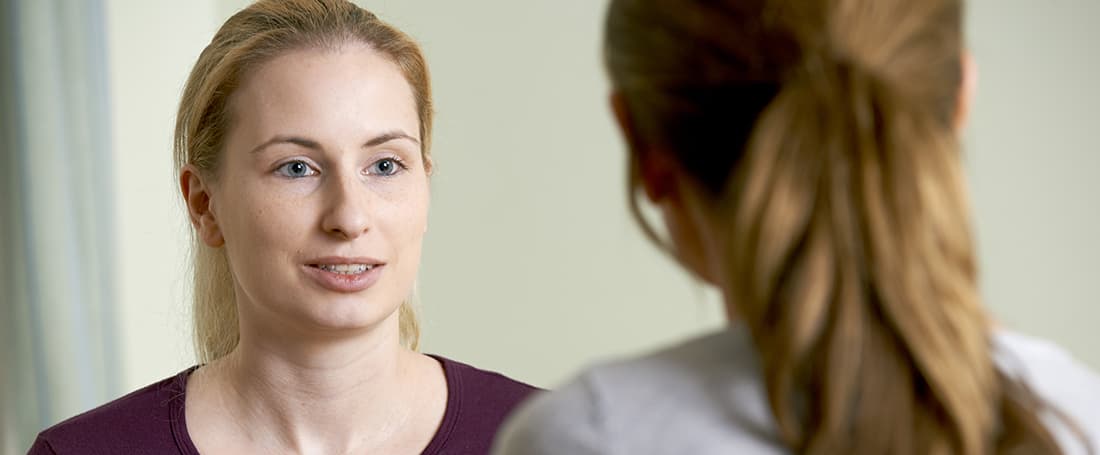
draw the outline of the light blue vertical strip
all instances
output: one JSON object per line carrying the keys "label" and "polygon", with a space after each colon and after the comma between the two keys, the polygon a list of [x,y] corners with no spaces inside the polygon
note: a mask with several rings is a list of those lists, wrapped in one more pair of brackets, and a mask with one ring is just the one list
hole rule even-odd
{"label": "light blue vertical strip", "polygon": [[104,0],[0,0],[0,85],[0,117],[3,121],[0,154],[7,165],[1,170],[0,219],[5,237],[0,240],[4,290],[0,290],[0,348],[5,349],[0,368],[0,390],[5,401],[0,407],[0,423],[3,431],[0,451],[25,450],[39,430],[118,395],[120,387],[116,316],[114,206],[107,49]]}
{"label": "light blue vertical strip", "polygon": [[110,397],[121,394],[121,363],[119,358],[120,348],[117,333],[117,293],[114,276],[119,265],[116,260],[115,216],[116,212],[114,186],[115,177],[112,171],[115,167],[109,164],[113,162],[114,158],[111,136],[112,131],[109,74],[109,57],[107,43],[107,20],[104,0],[87,0],[88,8],[86,19],[88,26],[85,55],[89,56],[88,77],[88,92],[90,96],[90,105],[95,112],[88,118],[92,142],[95,146],[91,149],[94,162],[103,163],[96,171],[98,178],[91,180],[96,184],[95,193],[103,196],[97,199],[100,216],[96,217],[95,223],[100,255],[96,256],[101,294],[100,335],[102,339],[104,392]]}
{"label": "light blue vertical strip", "polygon": [[16,254],[23,253],[21,258],[24,268],[26,301],[22,302],[27,310],[30,339],[30,364],[35,382],[34,400],[39,427],[43,428],[52,422],[51,409],[51,397],[44,387],[48,382],[44,339],[46,331],[42,315],[42,301],[39,290],[35,284],[39,282],[38,257],[35,250],[34,214],[28,192],[30,187],[28,180],[32,171],[27,154],[27,100],[22,68],[27,50],[23,41],[25,31],[21,19],[23,14],[21,1],[17,0],[11,3],[6,25],[11,34],[13,65],[9,70],[15,75],[12,95],[15,107],[14,124],[14,159],[17,170],[14,176],[19,193],[17,203],[21,221],[15,227],[22,241],[17,247]]}
{"label": "light blue vertical strip", "polygon": [[[89,245],[81,244],[81,230],[94,226],[97,198],[87,193],[81,184],[88,171],[88,154],[97,146],[86,139],[87,119],[92,110],[86,103],[81,103],[81,91],[85,89],[82,79],[88,76],[81,63],[83,47],[81,42],[86,38],[86,28],[78,19],[80,3],[55,0],[50,3],[49,31],[57,48],[49,52],[48,68],[42,68],[42,76],[48,80],[47,86],[60,96],[38,98],[35,102],[52,104],[47,111],[57,123],[49,126],[56,142],[54,150],[35,150],[31,153],[47,153],[56,157],[55,163],[64,163],[52,170],[38,169],[41,173],[32,177],[48,179],[60,190],[61,220],[48,219],[40,214],[33,219],[40,224],[62,222],[64,227],[52,241],[61,244],[68,257],[59,261],[55,258],[52,264],[62,263],[65,270],[53,270],[53,279],[62,278],[60,284],[68,287],[67,298],[43,304],[62,308],[68,317],[58,318],[67,323],[68,337],[64,338],[67,357],[60,362],[69,366],[72,375],[64,386],[76,388],[76,408],[87,408],[95,403],[95,355],[93,351],[98,344],[89,322],[94,320],[88,310],[94,310],[97,298],[89,292],[91,287],[87,281],[94,271],[85,269],[91,261]],[[51,374],[66,374],[55,370]]]}
{"label": "light blue vertical strip", "polygon": [[[69,298],[41,302],[45,305],[63,311],[68,317],[60,320],[72,321],[67,325],[70,336],[46,341],[52,343],[65,340],[65,353],[70,353],[62,364],[69,369],[70,380],[68,386],[75,387],[79,407],[87,407],[92,394],[90,370],[94,361],[90,350],[96,341],[94,335],[88,331],[88,307],[95,302],[94,297],[88,295],[88,288],[80,270],[88,262],[87,251],[79,244],[78,231],[91,220],[80,217],[81,203],[96,203],[79,190],[79,176],[84,160],[78,153],[85,153],[89,144],[80,144],[76,141],[84,124],[79,119],[88,112],[75,103],[80,85],[69,81],[83,77],[74,61],[74,46],[84,34],[84,29],[69,30],[66,21],[73,12],[64,10],[64,5],[55,0],[48,7],[52,15],[46,29],[39,31],[50,33],[57,48],[44,50],[48,58],[40,76],[47,81],[46,86],[55,92],[55,97],[35,97],[35,102],[52,104],[44,111],[50,113],[55,124],[46,126],[54,135],[55,147],[47,146],[29,153],[55,155],[55,162],[64,164],[54,169],[37,168],[31,178],[50,178],[61,197],[45,202],[61,204],[60,220],[46,220],[41,214],[33,219],[35,232],[46,231],[45,223],[61,222],[64,227],[48,239],[55,245],[61,245],[66,257],[63,269],[43,267],[40,273],[56,281],[58,286],[67,286]],[[47,366],[49,375],[67,374],[56,369],[59,363],[54,359]],[[53,321],[60,313],[48,312],[43,319]],[[35,333],[35,340],[46,340],[46,333]],[[37,281],[35,286],[45,286],[44,281]],[[58,328],[58,324],[50,323],[50,329]],[[52,260],[43,258],[43,263],[52,263]]]}
{"label": "light blue vertical strip", "polygon": [[6,123],[3,154],[11,168],[6,168],[3,222],[11,238],[5,240],[5,266],[13,267],[12,289],[3,292],[6,326],[4,337],[14,359],[3,379],[11,380],[16,410],[3,415],[18,418],[18,437],[33,440],[34,433],[75,413],[95,406],[118,394],[120,387],[116,315],[114,207],[107,49],[104,0],[3,0],[0,7],[0,35],[4,48],[4,118]]}

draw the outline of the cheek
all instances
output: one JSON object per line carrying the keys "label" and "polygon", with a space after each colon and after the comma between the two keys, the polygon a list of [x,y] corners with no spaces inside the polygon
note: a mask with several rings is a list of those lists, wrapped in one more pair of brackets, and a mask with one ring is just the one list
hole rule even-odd
{"label": "cheek", "polygon": [[429,200],[426,185],[402,192],[400,197],[387,201],[385,213],[379,213],[377,221],[383,229],[393,248],[395,257],[400,257],[413,274],[418,263],[421,251],[421,246],[427,226]]}
{"label": "cheek", "polygon": [[226,246],[232,261],[235,255],[239,261],[243,259],[267,262],[272,253],[279,251],[281,246],[296,245],[290,240],[301,237],[303,230],[307,228],[308,215],[312,205],[290,195],[282,194],[276,189],[241,183],[228,188],[226,203],[223,208],[223,229],[226,240]]}
{"label": "cheek", "polygon": [[279,229],[266,229],[273,225],[266,219],[281,211],[276,207],[270,206],[261,198],[246,197],[242,197],[239,206],[232,214],[232,225],[230,229],[235,233],[235,240],[246,242],[257,242],[277,233]]}
{"label": "cheek", "polygon": [[378,222],[391,226],[391,229],[402,231],[400,237],[414,239],[421,239],[427,222],[429,202],[429,188],[426,176],[422,175],[410,176],[400,181],[374,188],[380,208]]}
{"label": "cheek", "polygon": [[400,203],[392,206],[388,217],[391,221],[393,233],[403,245],[419,245],[423,238],[427,226],[428,212],[428,202],[426,194],[411,194]]}

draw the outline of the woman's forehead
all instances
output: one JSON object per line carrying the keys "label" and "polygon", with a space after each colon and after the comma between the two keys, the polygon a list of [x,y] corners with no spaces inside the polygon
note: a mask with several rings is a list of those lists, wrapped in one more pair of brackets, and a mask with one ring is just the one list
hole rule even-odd
{"label": "woman's forehead", "polygon": [[231,99],[230,108],[236,126],[245,129],[256,129],[269,134],[279,134],[275,130],[290,128],[322,135],[375,134],[385,131],[403,131],[419,140],[418,115],[412,89],[398,66],[386,56],[365,45],[348,44],[334,49],[313,48],[290,51],[258,66],[246,76]]}

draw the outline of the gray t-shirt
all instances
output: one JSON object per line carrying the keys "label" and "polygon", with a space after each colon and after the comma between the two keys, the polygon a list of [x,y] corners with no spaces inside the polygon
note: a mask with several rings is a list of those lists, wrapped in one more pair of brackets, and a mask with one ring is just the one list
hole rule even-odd
{"label": "gray t-shirt", "polygon": [[[591,369],[560,390],[533,399],[512,417],[498,437],[493,453],[498,455],[591,454],[651,455],[766,454],[786,454],[790,452],[780,443],[767,401],[760,368],[746,331],[737,326],[643,357],[604,364]],[[1023,379],[1035,392],[1073,420],[1095,449],[1100,449],[1100,377],[1050,342],[1002,331],[995,336],[995,359],[1002,370]],[[1088,453],[1081,441],[1054,416],[1043,416],[1067,454]]]}

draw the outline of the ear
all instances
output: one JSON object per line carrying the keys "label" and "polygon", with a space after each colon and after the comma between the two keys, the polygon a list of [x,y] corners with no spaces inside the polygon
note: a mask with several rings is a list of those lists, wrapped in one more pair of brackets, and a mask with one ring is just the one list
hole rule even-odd
{"label": "ear", "polygon": [[961,132],[966,126],[969,116],[972,101],[977,89],[978,77],[978,68],[972,54],[968,51],[964,51],[961,60],[961,66],[962,76],[958,93],[955,116],[955,127],[957,132]]}
{"label": "ear", "polygon": [[637,179],[642,185],[647,197],[651,202],[660,203],[670,195],[676,187],[675,182],[674,162],[669,155],[657,149],[642,139],[639,134],[625,99],[621,92],[615,91],[610,95],[610,104],[617,123],[629,147],[630,171],[637,173]]}
{"label": "ear", "polygon": [[180,188],[187,207],[191,224],[199,235],[203,242],[209,246],[217,248],[224,245],[224,240],[213,209],[212,199],[209,186],[205,183],[202,176],[191,164],[184,166],[180,173]]}

